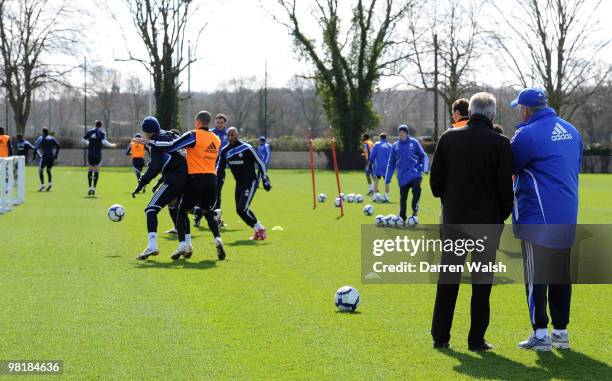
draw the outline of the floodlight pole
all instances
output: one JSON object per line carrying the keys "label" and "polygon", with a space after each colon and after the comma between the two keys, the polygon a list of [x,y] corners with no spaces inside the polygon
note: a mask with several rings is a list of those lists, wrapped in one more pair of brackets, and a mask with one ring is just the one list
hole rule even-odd
{"label": "floodlight pole", "polygon": [[[84,104],[83,112],[84,132],[84,136],[87,132],[87,60],[85,55],[84,60],[83,68],[84,76],[84,81],[83,85],[84,91],[84,101],[83,106]],[[86,166],[87,164],[87,157],[86,150],[87,152],[86,146],[83,150],[83,165]]]}
{"label": "floodlight pole", "polygon": [[433,90],[434,96],[434,119],[433,138],[434,142],[438,142],[438,47],[437,34],[434,34],[433,39],[434,37],[434,86]]}

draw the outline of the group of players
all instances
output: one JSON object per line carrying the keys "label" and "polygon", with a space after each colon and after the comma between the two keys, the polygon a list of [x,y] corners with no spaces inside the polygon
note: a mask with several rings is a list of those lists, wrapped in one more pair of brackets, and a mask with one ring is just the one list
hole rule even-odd
{"label": "group of players", "polygon": [[[226,255],[219,228],[224,225],[221,216],[221,192],[225,179],[225,170],[228,166],[236,180],[235,199],[237,213],[253,231],[252,240],[266,240],[266,230],[249,207],[261,181],[266,192],[272,188],[266,171],[270,161],[270,146],[262,136],[257,151],[249,144],[240,140],[239,132],[234,126],[226,129],[227,117],[223,114],[216,114],[214,129],[209,129],[212,117],[208,111],[201,111],[195,116],[194,129],[180,136],[179,130],[163,130],[157,119],[151,116],[144,119],[141,124],[142,133],[137,133],[125,152],[132,158],[132,163],[138,182],[132,196],[145,191],[145,187],[161,172],[161,177],[153,189],[154,193],[145,210],[148,234],[148,246],[136,258],[142,260],[159,254],[157,239],[158,213],[167,205],[175,228],[169,231],[178,234],[179,244],[171,259],[190,258],[193,252],[188,212],[194,212],[195,225],[199,227],[199,220],[204,217],[213,236],[219,260],[225,259]],[[42,128],[42,134],[33,145],[18,134],[17,155],[28,156],[29,150],[33,150],[32,161],[39,157],[40,191],[50,191],[52,186],[52,168],[60,150],[60,145],[47,128]],[[100,173],[103,147],[115,148],[117,145],[108,141],[101,121],[95,121],[95,128],[88,130],[82,140],[87,148],[89,196],[95,195]],[[13,155],[10,139],[0,127],[0,149],[5,146],[6,156]],[[145,164],[145,153],[149,153],[150,159],[146,172],[142,174]],[[48,183],[44,182],[44,169],[47,169]]]}
{"label": "group of players", "polygon": [[150,116],[141,121],[142,137],[135,137],[130,145],[132,151],[136,145],[148,146],[151,159],[146,172],[139,177],[137,186],[132,193],[133,198],[161,172],[160,182],[154,187],[155,192],[145,209],[147,221],[148,245],[136,258],[142,260],[159,254],[157,239],[158,213],[166,206],[174,205],[170,214],[175,225],[179,240],[179,246],[171,256],[174,261],[182,258],[190,258],[193,252],[188,211],[192,210],[204,217],[213,236],[219,260],[225,259],[226,254],[220,232],[221,218],[221,192],[225,179],[225,168],[229,167],[236,181],[235,200],[237,213],[253,230],[252,240],[266,240],[266,229],[256,217],[250,207],[254,195],[261,181],[265,190],[269,191],[271,187],[267,172],[266,165],[251,145],[240,140],[239,132],[234,126],[226,129],[227,117],[219,113],[215,119],[215,128],[210,130],[212,115],[207,111],[201,111],[195,117],[193,130],[187,132],[180,137],[174,132],[163,130],[156,118]]}

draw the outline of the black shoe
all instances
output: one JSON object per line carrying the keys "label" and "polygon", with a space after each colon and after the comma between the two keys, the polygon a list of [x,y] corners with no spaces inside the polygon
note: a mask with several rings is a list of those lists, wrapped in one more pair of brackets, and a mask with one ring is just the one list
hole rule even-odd
{"label": "black shoe", "polygon": [[368,191],[367,196],[369,196],[373,195],[374,191],[373,193],[373,190],[369,190],[371,191]]}
{"label": "black shoe", "polygon": [[88,194],[90,196],[94,195],[94,193],[93,189],[89,189]]}
{"label": "black shoe", "polygon": [[489,343],[485,342],[481,343],[483,344],[472,346],[471,345],[467,348],[471,351],[478,352],[488,351],[493,349],[495,347]]}
{"label": "black shoe", "polygon": [[433,344],[433,348],[436,349],[449,349],[450,347],[450,346],[449,342],[444,343],[434,342]]}
{"label": "black shoe", "polygon": [[223,244],[219,244],[221,245],[216,246],[218,258],[221,261],[225,259],[226,257],[226,253],[224,249]]}

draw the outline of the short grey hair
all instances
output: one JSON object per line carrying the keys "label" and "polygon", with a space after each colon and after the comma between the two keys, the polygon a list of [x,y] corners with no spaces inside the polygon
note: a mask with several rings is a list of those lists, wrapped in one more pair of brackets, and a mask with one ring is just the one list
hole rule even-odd
{"label": "short grey hair", "polygon": [[494,95],[490,93],[485,92],[481,92],[473,95],[470,99],[468,111],[469,111],[470,115],[479,114],[483,115],[492,121],[494,119],[496,112],[496,100]]}

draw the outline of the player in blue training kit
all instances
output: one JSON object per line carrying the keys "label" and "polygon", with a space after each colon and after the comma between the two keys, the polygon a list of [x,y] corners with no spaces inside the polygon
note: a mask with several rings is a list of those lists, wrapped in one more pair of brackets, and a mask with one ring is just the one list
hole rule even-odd
{"label": "player in blue training kit", "polygon": [[[372,172],[374,183],[374,188],[373,201],[377,201],[376,197],[380,197],[379,190],[379,180],[385,177],[387,166],[393,145],[387,142],[387,137],[386,133],[382,133],[379,135],[380,141],[374,144],[374,146],[369,157],[369,161],[372,168]],[[385,184],[385,193],[380,200],[385,203],[389,203],[389,193],[390,189],[389,184]]]}
{"label": "player in blue training kit", "polygon": [[259,143],[260,143],[258,147],[257,152],[265,167],[267,171],[268,170],[271,157],[271,152],[270,145],[265,141],[267,141],[266,137],[262,136],[259,139]]}
{"label": "player in blue training kit", "polygon": [[[219,151],[228,144],[228,136],[226,126],[228,117],[221,113],[220,113],[215,116],[215,127],[210,131],[213,133],[221,140],[221,145]],[[219,227],[224,227],[225,225],[221,216],[221,193],[225,180],[225,172],[216,174],[218,178],[217,189],[217,195],[214,207],[214,211]],[[204,215],[199,207],[195,207],[193,211],[194,217],[194,226],[199,227],[201,218]]]}
{"label": "player in blue training kit", "polygon": [[[151,143],[150,148],[151,160],[146,172],[140,178],[137,186],[132,193],[133,198],[161,172],[163,182],[155,192],[145,211],[147,221],[148,239],[148,246],[136,259],[145,260],[150,256],[155,256],[159,254],[157,242],[158,213],[167,205],[175,200],[180,199],[183,194],[187,180],[187,166],[186,159],[177,151],[170,153],[165,152]],[[145,138],[157,142],[171,142],[177,137],[173,132],[162,130],[156,118],[149,116],[142,121],[141,127]]]}
{"label": "player in blue training kit", "polygon": [[26,163],[28,155],[30,149],[34,151],[34,156],[32,160],[34,160],[38,155],[33,144],[26,140],[25,141],[24,137],[20,134],[15,135],[17,136],[16,151],[18,156],[24,156],[26,159]]}
{"label": "player in blue training kit", "polygon": [[422,172],[427,172],[428,164],[428,158],[421,145],[418,140],[409,136],[407,125],[401,125],[398,129],[399,133],[399,139],[393,146],[386,171],[385,183],[389,184],[393,176],[394,171],[397,167],[397,174],[398,184],[400,188],[400,209],[399,216],[406,222],[406,208],[408,192],[411,188],[413,193],[412,206],[412,216],[416,219],[421,192]]}
{"label": "player in blue training kit", "polygon": [[95,128],[88,130],[82,140],[87,146],[87,158],[89,167],[88,170],[88,180],[89,188],[88,195],[95,195],[95,193],[99,177],[99,169],[102,159],[102,147],[115,148],[117,144],[110,143],[106,138],[106,133],[101,129],[102,125],[101,121],[97,120],[95,123]]}
{"label": "player in blue training kit", "polygon": [[[46,168],[48,179],[48,183],[45,191],[50,191],[52,187],[52,177],[51,170],[60,150],[60,145],[54,137],[49,135],[49,131],[46,127],[42,129],[42,134],[36,141],[34,148],[35,153],[33,159],[35,159],[37,153],[40,157],[39,166],[39,176],[41,184],[39,192],[45,190],[44,175],[44,169]],[[43,152],[39,154],[38,149]]]}
{"label": "player in blue training kit", "polygon": [[250,209],[250,204],[257,189],[257,183],[261,178],[265,190],[269,191],[271,188],[270,182],[265,167],[263,163],[252,146],[239,140],[240,136],[235,127],[230,127],[227,132],[229,144],[223,148],[219,154],[217,169],[218,176],[225,171],[226,166],[228,165],[236,181],[235,198],[236,210],[239,215],[250,227],[254,229],[254,234],[251,239],[254,240],[262,240],[266,239],[266,232],[265,228],[258,220]]}

